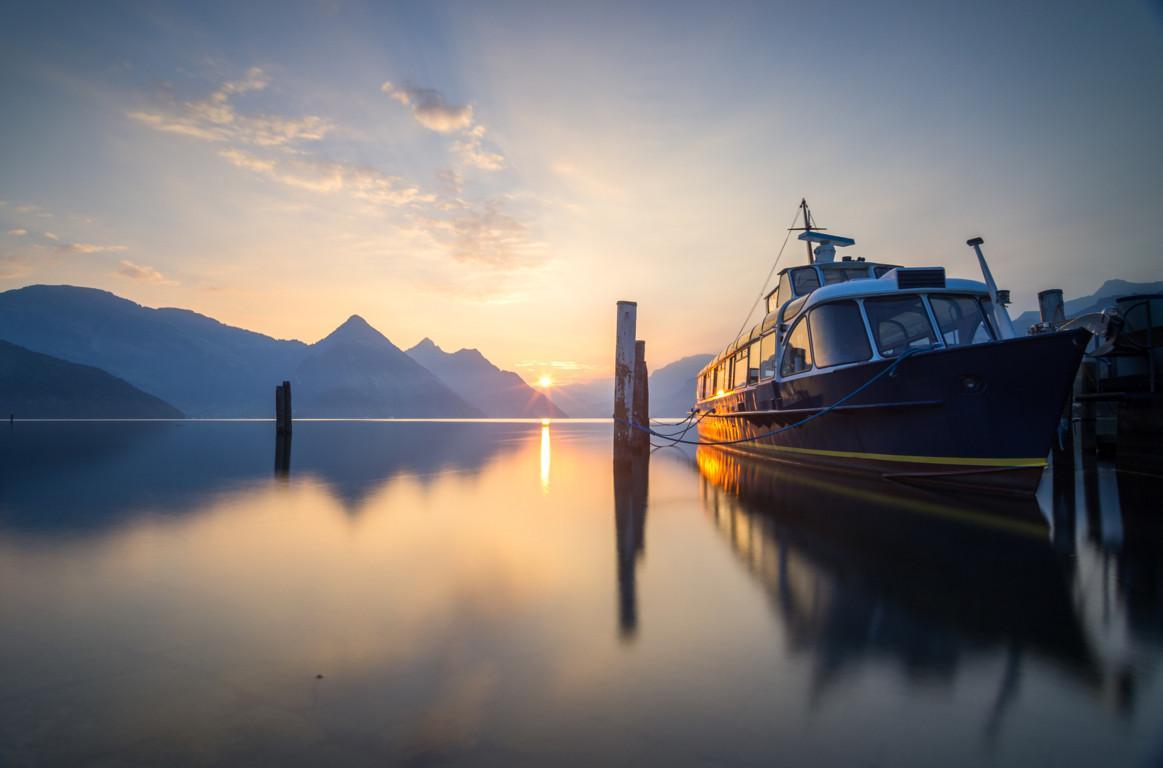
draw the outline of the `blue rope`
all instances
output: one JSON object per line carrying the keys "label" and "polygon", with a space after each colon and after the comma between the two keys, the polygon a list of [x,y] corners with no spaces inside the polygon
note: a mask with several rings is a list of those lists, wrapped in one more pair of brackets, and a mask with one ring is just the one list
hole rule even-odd
{"label": "blue rope", "polygon": [[656,433],[649,427],[614,417],[616,422],[661,438],[671,440],[673,444],[712,446],[730,445],[756,441],[777,435],[804,426],[812,421],[829,413],[864,391],[874,383],[887,375],[891,375],[906,359],[917,353],[926,350],[916,349],[905,350],[891,365],[882,370],[860,386],[835,402],[797,422],[772,431],[750,437],[721,441],[692,441]]}

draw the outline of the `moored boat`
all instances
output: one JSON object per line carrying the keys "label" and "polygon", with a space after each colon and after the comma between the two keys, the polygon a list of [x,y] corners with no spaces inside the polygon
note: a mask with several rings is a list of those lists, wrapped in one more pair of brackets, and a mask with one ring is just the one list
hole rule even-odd
{"label": "moored boat", "polygon": [[970,240],[982,267],[983,281],[947,278],[942,267],[912,268],[848,257],[836,261],[836,249],[854,245],[854,239],[827,234],[814,226],[805,201],[800,239],[808,244],[811,264],[782,269],[776,288],[766,296],[766,317],[741,335],[701,371],[696,382],[699,441],[788,461],[820,463],[847,470],[869,471],[903,481],[973,485],[991,489],[1033,492],[1044,468],[1090,332],[1081,330],[1017,337],[983,254],[981,238]]}

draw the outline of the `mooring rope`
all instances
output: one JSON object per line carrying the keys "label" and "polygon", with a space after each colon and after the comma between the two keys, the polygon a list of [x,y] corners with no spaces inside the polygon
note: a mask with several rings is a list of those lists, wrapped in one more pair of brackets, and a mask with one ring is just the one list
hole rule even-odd
{"label": "mooring rope", "polygon": [[878,380],[893,373],[905,360],[924,349],[909,349],[895,359],[893,363],[883,369],[867,381],[830,405],[794,423],[775,430],[748,437],[731,440],[715,441],[690,440],[682,439],[686,432],[712,411],[705,412],[677,438],[656,432],[648,426],[615,417],[613,421],[665,440],[670,440],[672,445],[680,444],[702,446],[716,446],[731,445],[757,441],[778,435],[784,432],[803,427],[810,422],[831,412],[865,390]]}

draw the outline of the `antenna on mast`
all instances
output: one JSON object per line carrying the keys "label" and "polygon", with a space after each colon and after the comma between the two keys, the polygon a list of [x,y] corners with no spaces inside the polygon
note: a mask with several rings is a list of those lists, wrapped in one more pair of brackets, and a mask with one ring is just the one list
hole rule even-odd
{"label": "antenna on mast", "polygon": [[[805,198],[802,198],[799,206],[802,212],[804,226],[789,228],[789,231],[802,231],[806,232],[819,231],[824,231],[826,228],[815,226],[811,214],[810,208]],[[814,261],[811,241],[806,241],[808,260],[811,265]],[[802,237],[799,239],[806,239]]]}

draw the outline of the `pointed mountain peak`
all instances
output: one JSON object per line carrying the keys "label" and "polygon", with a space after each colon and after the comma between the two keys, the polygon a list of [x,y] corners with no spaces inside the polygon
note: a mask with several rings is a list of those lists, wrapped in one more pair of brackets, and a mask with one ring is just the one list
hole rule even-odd
{"label": "pointed mountain peak", "polygon": [[488,361],[479,350],[475,348],[462,348],[453,354],[457,357],[463,359],[483,360]]}
{"label": "pointed mountain peak", "polygon": [[338,342],[345,342],[381,344],[385,343],[394,347],[388,339],[359,315],[353,315],[317,344],[326,344]]}
{"label": "pointed mountain peak", "polygon": [[438,353],[443,354],[444,352],[430,337],[425,337],[406,352],[410,354],[417,352],[424,354]]}
{"label": "pointed mountain peak", "polygon": [[357,314],[352,314],[338,329],[370,329],[373,327],[363,318]]}

